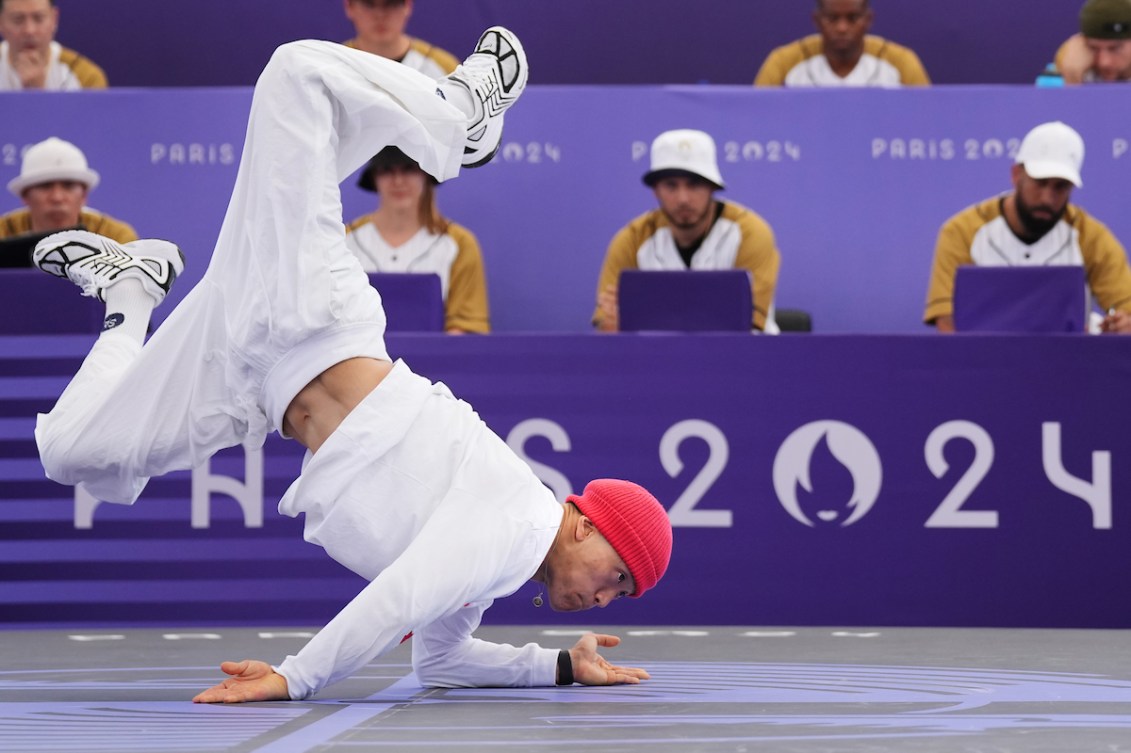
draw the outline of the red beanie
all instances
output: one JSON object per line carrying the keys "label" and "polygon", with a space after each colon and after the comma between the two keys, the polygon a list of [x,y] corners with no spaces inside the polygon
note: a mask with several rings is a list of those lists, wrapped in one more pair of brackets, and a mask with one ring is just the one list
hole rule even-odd
{"label": "red beanie", "polygon": [[641,486],[628,481],[612,479],[596,479],[587,484],[582,495],[571,495],[566,499],[578,507],[581,512],[592,521],[597,529],[609,542],[625,563],[635,582],[635,591],[630,595],[637,598],[658,582],[667,569],[672,549],[672,529],[666,511],[654,497]]}

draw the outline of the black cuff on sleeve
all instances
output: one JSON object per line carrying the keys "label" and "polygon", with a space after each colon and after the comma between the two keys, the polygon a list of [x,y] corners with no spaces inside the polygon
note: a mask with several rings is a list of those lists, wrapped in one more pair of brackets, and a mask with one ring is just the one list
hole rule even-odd
{"label": "black cuff on sleeve", "polygon": [[570,654],[568,650],[560,650],[557,662],[557,679],[556,684],[560,686],[573,685],[574,681],[572,661]]}

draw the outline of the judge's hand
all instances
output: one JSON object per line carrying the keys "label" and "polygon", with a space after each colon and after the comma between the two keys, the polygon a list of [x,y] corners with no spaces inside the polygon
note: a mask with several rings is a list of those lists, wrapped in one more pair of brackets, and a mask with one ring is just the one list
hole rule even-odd
{"label": "judge's hand", "polygon": [[1083,35],[1075,34],[1065,43],[1063,52],[1059,61],[1059,70],[1066,84],[1079,84],[1083,82],[1085,74],[1094,66],[1094,56],[1086,45]]}
{"label": "judge's hand", "polygon": [[19,50],[14,50],[11,55],[12,67],[19,78],[24,89],[43,89],[46,85],[47,74],[49,59],[48,51],[35,48],[26,48]]}
{"label": "judge's hand", "polygon": [[230,677],[217,685],[200,693],[192,699],[194,703],[234,703],[283,700],[290,700],[286,679],[274,671],[270,665],[261,661],[245,660],[240,662],[224,661],[219,668]]}
{"label": "judge's hand", "polygon": [[597,330],[605,332],[615,332],[619,330],[619,316],[617,292],[616,286],[609,285],[599,292],[597,300],[598,308],[596,319]]}
{"label": "judge's hand", "polygon": [[1104,333],[1110,333],[1127,334],[1131,333],[1131,314],[1121,311],[1113,311],[1105,316],[1101,324],[1101,331]]}
{"label": "judge's hand", "polygon": [[643,669],[617,666],[610,663],[596,652],[599,647],[615,647],[621,642],[618,636],[589,633],[582,637],[569,652],[572,662],[575,682],[586,685],[638,684],[642,679],[650,679],[649,673]]}

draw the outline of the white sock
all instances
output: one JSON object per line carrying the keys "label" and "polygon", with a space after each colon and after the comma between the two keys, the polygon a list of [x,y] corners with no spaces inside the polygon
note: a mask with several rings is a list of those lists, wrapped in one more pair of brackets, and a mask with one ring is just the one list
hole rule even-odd
{"label": "white sock", "polygon": [[155,305],[152,297],[145,290],[141,280],[126,278],[105,289],[106,311],[102,335],[124,335],[143,344],[148,330],[151,314]]}
{"label": "white sock", "polygon": [[475,109],[473,104],[472,95],[467,88],[462,85],[453,83],[446,78],[442,78],[437,81],[437,86],[443,93],[445,99],[451,104],[460,109],[469,119],[474,115]]}

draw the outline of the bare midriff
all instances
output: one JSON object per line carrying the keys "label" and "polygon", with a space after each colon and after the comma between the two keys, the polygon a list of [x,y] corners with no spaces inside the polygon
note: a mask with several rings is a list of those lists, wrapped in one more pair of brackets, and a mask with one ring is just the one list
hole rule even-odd
{"label": "bare midriff", "polygon": [[394,366],[388,361],[366,358],[353,358],[334,364],[305,386],[291,401],[284,415],[283,431],[314,453],[359,403],[377,387]]}

